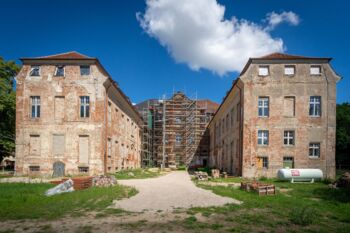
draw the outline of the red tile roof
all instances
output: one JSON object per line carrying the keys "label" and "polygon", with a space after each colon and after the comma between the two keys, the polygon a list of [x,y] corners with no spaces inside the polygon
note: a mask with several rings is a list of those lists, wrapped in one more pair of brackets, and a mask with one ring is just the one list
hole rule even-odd
{"label": "red tile roof", "polygon": [[310,58],[308,57],[301,56],[297,55],[294,55],[279,53],[273,53],[257,58],[252,58],[255,59],[301,59]]}
{"label": "red tile roof", "polygon": [[92,58],[82,54],[75,51],[70,51],[72,52],[69,52],[58,54],[46,56],[40,57],[35,58],[37,59],[92,59]]}

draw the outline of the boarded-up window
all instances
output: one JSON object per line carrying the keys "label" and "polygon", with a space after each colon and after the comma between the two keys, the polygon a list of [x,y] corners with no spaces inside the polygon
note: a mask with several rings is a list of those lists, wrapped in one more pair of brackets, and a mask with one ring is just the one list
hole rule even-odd
{"label": "boarded-up window", "polygon": [[284,97],[284,116],[293,117],[295,116],[295,97]]}
{"label": "boarded-up window", "polygon": [[54,109],[55,107],[54,113],[55,119],[60,120],[64,118],[65,109],[64,104],[65,106],[65,100],[64,96],[55,96],[55,101],[54,105],[55,103]]}
{"label": "boarded-up window", "polygon": [[63,135],[53,135],[53,155],[56,156],[63,156],[65,151],[65,136]]}
{"label": "boarded-up window", "polygon": [[41,140],[40,135],[30,135],[30,155],[33,156],[40,156],[41,152]]}
{"label": "boarded-up window", "polygon": [[85,135],[80,135],[79,138],[79,163],[84,164],[88,164],[89,160],[89,136]]}

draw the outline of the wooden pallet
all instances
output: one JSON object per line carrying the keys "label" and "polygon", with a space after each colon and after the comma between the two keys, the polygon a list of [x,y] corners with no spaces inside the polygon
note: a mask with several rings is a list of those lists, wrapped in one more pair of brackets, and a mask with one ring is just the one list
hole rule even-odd
{"label": "wooden pallet", "polygon": [[250,192],[250,191],[258,193],[259,196],[268,195],[274,195],[276,194],[275,190],[276,190],[274,185],[269,184],[265,184],[257,182],[241,182],[241,189]]}

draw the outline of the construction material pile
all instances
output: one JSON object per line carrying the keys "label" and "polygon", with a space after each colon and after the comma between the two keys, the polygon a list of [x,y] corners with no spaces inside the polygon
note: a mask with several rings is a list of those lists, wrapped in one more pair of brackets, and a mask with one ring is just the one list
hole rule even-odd
{"label": "construction material pile", "polygon": [[350,188],[350,172],[345,172],[342,176],[337,179],[332,185],[334,188]]}
{"label": "construction material pile", "polygon": [[220,178],[220,170],[218,169],[212,169],[211,172],[213,178],[216,179],[216,178]]}
{"label": "construction material pile", "polygon": [[197,171],[199,172],[194,172],[195,177],[199,180],[201,181],[205,181],[208,180],[208,176],[207,172]]}
{"label": "construction material pile", "polygon": [[109,176],[102,175],[94,177],[92,183],[93,181],[93,186],[102,187],[108,187],[115,186],[117,183],[117,181],[115,177],[113,176]]}
{"label": "construction material pile", "polygon": [[254,182],[241,182],[241,189],[242,189],[249,192],[251,191],[256,192],[260,195],[275,195],[275,186],[270,184],[266,184],[260,183],[256,181],[252,181]]}
{"label": "construction material pile", "polygon": [[[90,177],[73,177],[75,178],[70,178],[73,180],[74,184],[74,190],[83,190],[91,187],[92,185],[92,179],[94,178]],[[63,178],[62,180],[63,182],[69,179],[67,178]]]}

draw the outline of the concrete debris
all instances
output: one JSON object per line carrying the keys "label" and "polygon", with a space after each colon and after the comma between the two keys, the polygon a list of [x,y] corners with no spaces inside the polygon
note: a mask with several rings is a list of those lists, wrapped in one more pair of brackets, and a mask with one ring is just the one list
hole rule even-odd
{"label": "concrete debris", "polygon": [[74,184],[73,180],[69,179],[64,182],[46,191],[45,194],[47,196],[52,196],[58,194],[69,192],[75,191],[73,186]]}
{"label": "concrete debris", "polygon": [[205,181],[208,180],[208,176],[207,172],[203,172],[199,171],[200,172],[194,172],[194,174],[196,178],[197,179],[201,181]]}
{"label": "concrete debris", "polygon": [[129,171],[128,176],[130,176],[134,177],[136,175],[132,172],[130,172]]}
{"label": "concrete debris", "polygon": [[220,170],[216,169],[212,169],[211,172],[212,176],[214,179],[219,178],[220,178]]}
{"label": "concrete debris", "polygon": [[93,178],[93,186],[102,187],[108,187],[115,186],[117,183],[117,181],[115,177],[113,176],[109,176],[101,175]]}

